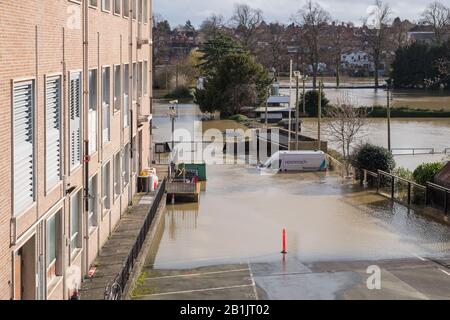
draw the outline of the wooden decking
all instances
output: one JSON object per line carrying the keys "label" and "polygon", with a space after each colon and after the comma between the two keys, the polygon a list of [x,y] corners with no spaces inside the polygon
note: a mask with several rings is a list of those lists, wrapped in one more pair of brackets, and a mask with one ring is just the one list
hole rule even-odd
{"label": "wooden decking", "polygon": [[166,188],[169,201],[180,199],[185,199],[191,201],[198,202],[200,194],[201,188],[201,182],[194,183],[190,183],[182,181],[171,181],[167,183],[167,188]]}

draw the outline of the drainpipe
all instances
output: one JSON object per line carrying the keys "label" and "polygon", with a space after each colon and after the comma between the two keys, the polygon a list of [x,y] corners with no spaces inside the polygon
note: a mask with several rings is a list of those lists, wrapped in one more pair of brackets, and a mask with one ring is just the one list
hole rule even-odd
{"label": "drainpipe", "polygon": [[[130,133],[130,165],[134,159],[134,154],[133,150],[134,146],[133,142],[134,124],[134,119],[133,115],[134,115],[132,107],[133,107],[134,91],[133,80],[136,75],[134,75],[133,60],[133,13],[135,8],[130,4],[129,21],[129,115],[129,119],[130,127],[129,125]],[[128,197],[129,199],[129,205],[132,204],[132,197]],[[138,16],[136,14],[136,21],[138,20]],[[137,54],[137,48],[136,50],[136,56]],[[130,184],[133,182],[130,180]]]}
{"label": "drainpipe", "polygon": [[88,0],[83,0],[83,109],[82,113],[83,125],[83,132],[84,142],[83,151],[84,155],[83,160],[83,170],[84,178],[83,176],[84,194],[85,230],[85,249],[86,247],[85,256],[85,271],[87,272],[89,269],[89,218],[88,220],[89,212],[89,140],[88,116],[89,108],[89,53],[88,49],[89,31],[89,15]]}

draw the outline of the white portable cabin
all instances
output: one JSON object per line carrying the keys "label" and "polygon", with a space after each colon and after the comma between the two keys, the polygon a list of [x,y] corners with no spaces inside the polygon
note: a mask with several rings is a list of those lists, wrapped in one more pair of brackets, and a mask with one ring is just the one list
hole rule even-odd
{"label": "white portable cabin", "polygon": [[280,151],[272,155],[264,165],[260,166],[260,169],[264,170],[268,170],[282,172],[314,172],[325,171],[328,169],[328,165],[326,155],[323,151]]}

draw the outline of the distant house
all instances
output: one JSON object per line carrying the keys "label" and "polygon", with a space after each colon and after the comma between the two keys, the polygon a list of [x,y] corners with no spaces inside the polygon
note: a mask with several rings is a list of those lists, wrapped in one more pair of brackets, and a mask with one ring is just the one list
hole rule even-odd
{"label": "distant house", "polygon": [[[434,31],[432,26],[426,25],[417,25],[409,30],[407,34],[407,39],[408,43],[417,43],[430,45],[435,43],[437,40],[436,35]],[[450,34],[449,33],[445,34],[444,35],[444,39],[442,40],[449,40],[450,38]]]}
{"label": "distant house", "polygon": [[371,55],[361,50],[358,51],[350,52],[345,53],[341,55],[341,63],[343,68],[349,69],[364,68],[370,71],[374,71],[374,64],[371,60]]}

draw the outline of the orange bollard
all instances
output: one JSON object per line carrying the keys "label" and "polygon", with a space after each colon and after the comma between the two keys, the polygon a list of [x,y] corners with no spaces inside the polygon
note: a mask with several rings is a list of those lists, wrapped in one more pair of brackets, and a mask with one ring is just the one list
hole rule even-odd
{"label": "orange bollard", "polygon": [[282,241],[283,251],[280,253],[284,254],[287,254],[286,235],[287,237],[286,230],[287,229],[283,229],[282,237]]}

